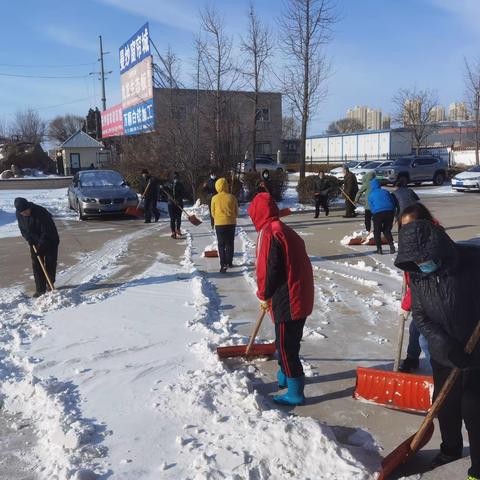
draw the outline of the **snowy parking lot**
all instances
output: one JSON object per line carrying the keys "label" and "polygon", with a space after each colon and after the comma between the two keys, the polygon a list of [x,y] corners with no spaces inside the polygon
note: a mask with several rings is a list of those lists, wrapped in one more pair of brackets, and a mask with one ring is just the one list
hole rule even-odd
{"label": "snowy parking lot", "polygon": [[[275,361],[221,362],[216,355],[216,346],[244,343],[258,314],[254,275],[256,233],[244,212],[238,221],[235,266],[226,277],[218,274],[218,260],[203,258],[203,252],[215,241],[204,208],[195,212],[205,220],[199,228],[184,222],[185,238],[171,240],[165,216],[158,224],[146,225],[138,221],[114,219],[79,222],[68,208],[64,189],[45,191],[0,191],[0,259],[10,265],[0,288],[1,334],[0,392],[14,434],[28,425],[28,442],[22,449],[17,478],[80,479],[107,478],[118,479],[373,479],[383,455],[417,429],[420,417],[357,402],[351,398],[357,366],[391,365],[397,330],[396,320],[402,278],[393,266],[393,255],[373,256],[370,247],[345,247],[340,239],[361,227],[361,219],[342,219],[340,209],[315,221],[310,209],[295,205],[300,212],[285,219],[304,239],[315,270],[315,309],[306,326],[301,352],[307,379],[307,404],[293,410],[273,405]],[[61,235],[60,267],[56,291],[36,300],[27,296],[31,283],[27,249],[17,230],[12,200],[21,193],[53,212]],[[472,240],[479,234],[478,196],[469,194],[452,194],[444,188],[425,187],[417,191],[456,240]],[[260,334],[262,341],[272,341],[272,326],[266,322]],[[446,468],[423,478],[451,478]],[[295,204],[293,192],[288,192],[285,206]],[[433,439],[430,451],[438,447],[438,435]],[[19,268],[12,268],[12,254]],[[455,465],[463,473],[466,464]]]}

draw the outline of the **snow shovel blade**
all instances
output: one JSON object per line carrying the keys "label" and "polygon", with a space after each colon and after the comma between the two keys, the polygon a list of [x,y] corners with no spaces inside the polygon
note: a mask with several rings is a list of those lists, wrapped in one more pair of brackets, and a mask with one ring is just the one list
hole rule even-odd
{"label": "snow shovel blade", "polygon": [[216,258],[220,255],[218,255],[218,250],[205,250],[204,253],[204,257],[209,258]]}
{"label": "snow shovel blade", "polygon": [[203,222],[200,219],[193,214],[192,215],[188,215],[188,219],[194,226],[198,226]]}
{"label": "snow shovel blade", "polygon": [[284,208],[279,210],[279,217],[284,217],[292,214],[292,210],[289,208]]}
{"label": "snow shovel blade", "polygon": [[[217,347],[217,353],[220,358],[229,358],[245,356],[247,345],[236,345],[238,346],[233,346]],[[274,342],[270,343],[260,344],[253,344],[249,353],[247,357],[258,356],[269,356],[273,355],[276,351],[276,346]]]}
{"label": "snow shovel blade", "polygon": [[433,390],[433,378],[430,376],[416,375],[399,372],[394,372],[370,368],[358,367],[356,385],[353,398],[385,406],[391,408],[403,411],[420,412],[427,412],[431,406],[431,398]]}
{"label": "snow shovel blade", "polygon": [[[364,243],[362,244],[369,246],[375,246],[375,240],[373,237]],[[382,245],[388,245],[388,242],[383,236],[381,241]]]}
{"label": "snow shovel blade", "polygon": [[394,450],[383,459],[381,464],[382,466],[377,480],[388,480],[391,474],[395,472],[398,468],[409,460],[409,459],[429,442],[434,432],[434,426],[433,421],[422,436],[418,445],[415,449],[411,448],[412,441],[415,436],[415,434],[410,437],[402,443]]}
{"label": "snow shovel blade", "polygon": [[348,245],[362,245],[365,240],[365,238],[363,237],[355,237],[350,239]]}
{"label": "snow shovel blade", "polygon": [[129,207],[125,210],[125,214],[131,216],[139,217],[143,217],[144,215],[144,210],[136,207]]}

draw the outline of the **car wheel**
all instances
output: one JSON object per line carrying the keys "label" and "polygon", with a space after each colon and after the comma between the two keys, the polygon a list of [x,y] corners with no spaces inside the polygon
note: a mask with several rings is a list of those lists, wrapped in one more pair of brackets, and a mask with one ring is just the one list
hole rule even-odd
{"label": "car wheel", "polygon": [[406,187],[408,184],[408,177],[403,175],[398,178],[397,183],[403,187]]}
{"label": "car wheel", "polygon": [[442,172],[438,172],[434,175],[433,180],[433,184],[437,186],[442,186],[445,181],[445,176]]}

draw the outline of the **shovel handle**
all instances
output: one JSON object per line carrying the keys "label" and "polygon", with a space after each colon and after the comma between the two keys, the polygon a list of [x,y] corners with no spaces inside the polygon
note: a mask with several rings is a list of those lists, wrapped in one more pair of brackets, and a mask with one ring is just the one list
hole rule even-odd
{"label": "shovel handle", "polygon": [[[412,451],[416,451],[422,440],[425,433],[442,407],[445,400],[461,373],[461,369],[454,367],[450,373],[446,381],[425,418],[419,430],[414,437],[410,445]],[[464,350],[466,354],[471,354],[475,348],[480,338],[480,320],[467,343]]]}
{"label": "shovel handle", "polygon": [[55,289],[51,281],[47,271],[44,263],[40,256],[39,257],[38,251],[35,245],[32,245],[35,254],[44,274],[48,284],[51,291],[54,291]]}
{"label": "shovel handle", "polygon": [[357,207],[357,205],[344,190],[340,187],[339,187],[342,193],[349,202],[355,207]]}
{"label": "shovel handle", "polygon": [[398,342],[396,356],[394,364],[394,371],[397,372],[399,371],[400,364],[402,353],[404,336],[405,326],[408,317],[402,313],[399,317],[399,325]]}
{"label": "shovel handle", "polygon": [[266,311],[262,308],[261,314],[260,315],[257,321],[253,331],[251,335],[250,339],[245,351],[245,356],[248,356],[253,345],[261,325],[266,313]]}
{"label": "shovel handle", "polygon": [[190,216],[186,210],[178,204],[178,203],[168,191],[167,191],[164,187],[163,190],[171,202],[175,204],[189,219],[190,217]]}

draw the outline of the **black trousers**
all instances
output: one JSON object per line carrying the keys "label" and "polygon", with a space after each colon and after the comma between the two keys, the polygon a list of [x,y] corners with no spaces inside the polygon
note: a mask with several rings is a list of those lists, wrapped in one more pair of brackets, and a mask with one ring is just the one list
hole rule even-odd
{"label": "black trousers", "polygon": [[[469,436],[471,467],[468,473],[475,477],[480,477],[480,416],[478,412],[480,404],[480,369],[463,372],[448,395],[443,406],[438,415],[442,441],[440,450],[447,455],[460,455],[463,449],[462,426],[463,419]],[[434,382],[434,399],[438,394],[449,374],[451,369],[440,364],[431,359]]]}
{"label": "black trousers", "polygon": [[170,218],[170,226],[172,233],[175,233],[176,231],[180,231],[181,225],[181,218],[182,212],[181,208],[180,208],[173,204],[169,203],[168,206],[168,211]]}
{"label": "black trousers", "polygon": [[364,220],[365,218],[365,229],[369,232],[371,231],[372,219],[372,214],[371,210],[367,209],[365,209]]}
{"label": "black trousers", "polygon": [[233,262],[234,246],[234,242],[236,225],[223,225],[221,226],[217,226],[215,227],[217,238],[218,248],[221,266],[230,266]]}
{"label": "black trousers", "polygon": [[325,212],[326,215],[330,214],[329,213],[328,199],[328,195],[315,195],[315,217],[319,216],[320,207],[322,207]]}
{"label": "black trousers", "polygon": [[294,378],[302,376],[304,374],[299,355],[300,347],[300,343],[303,336],[303,330],[306,319],[299,320],[294,320],[286,322],[279,322],[275,323],[275,328],[276,344],[278,355],[278,362],[283,373],[288,377]]}
{"label": "black trousers", "polygon": [[[355,212],[355,205],[353,205],[346,197],[345,199],[346,210],[345,215],[347,217],[353,217],[356,215]],[[352,200],[355,195],[351,195],[348,193],[347,193]]]}
{"label": "black trousers", "polygon": [[214,197],[209,197],[208,200],[209,213],[210,217],[211,228],[213,229],[214,227],[214,219],[212,215],[211,209],[211,205],[212,199]]}
{"label": "black trousers", "polygon": [[146,222],[151,222],[152,216],[152,214],[156,222],[160,217],[160,213],[157,207],[157,195],[153,195],[153,196],[146,197],[144,200],[144,217]]}
{"label": "black trousers", "polygon": [[382,244],[382,240],[381,235],[383,233],[390,246],[394,244],[393,237],[391,231],[393,226],[394,218],[394,211],[383,211],[373,215],[374,237],[377,248],[381,248]]}
{"label": "black trousers", "polygon": [[[34,277],[36,288],[36,292],[41,293],[46,293],[48,286],[47,281],[44,273],[36,255],[32,247],[30,249]],[[58,244],[57,246],[51,247],[46,251],[45,251],[41,257],[45,266],[50,279],[53,285],[55,283],[58,252]]]}

